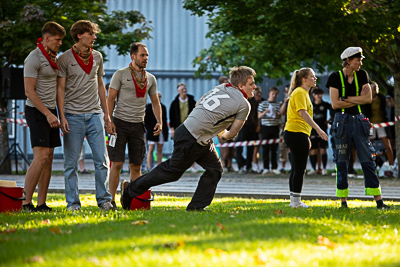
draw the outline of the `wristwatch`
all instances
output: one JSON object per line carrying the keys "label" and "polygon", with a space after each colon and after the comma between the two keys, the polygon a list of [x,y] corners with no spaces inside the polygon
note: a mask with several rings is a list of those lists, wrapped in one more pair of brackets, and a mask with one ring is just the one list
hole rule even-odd
{"label": "wristwatch", "polygon": [[342,96],[340,99],[341,101],[345,101],[346,97]]}

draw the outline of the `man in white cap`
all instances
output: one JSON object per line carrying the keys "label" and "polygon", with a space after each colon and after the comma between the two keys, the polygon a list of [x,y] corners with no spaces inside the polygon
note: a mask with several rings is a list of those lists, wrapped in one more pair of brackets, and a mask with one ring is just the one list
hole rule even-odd
{"label": "man in white cap", "polygon": [[364,70],[360,69],[364,57],[362,53],[362,48],[358,47],[348,47],[341,55],[343,69],[331,74],[326,85],[329,88],[332,107],[336,112],[331,131],[332,135],[332,140],[333,156],[337,171],[336,176],[337,186],[336,195],[341,198],[343,208],[347,208],[347,198],[349,194],[348,179],[348,173],[347,173],[351,150],[353,145],[357,151],[358,157],[361,164],[365,179],[365,191],[366,195],[372,195],[376,201],[378,209],[389,209],[389,207],[383,203],[380,186],[375,167],[375,150],[369,140],[370,131],[371,127],[370,122],[363,113],[363,105],[371,103],[372,99],[369,74]]}

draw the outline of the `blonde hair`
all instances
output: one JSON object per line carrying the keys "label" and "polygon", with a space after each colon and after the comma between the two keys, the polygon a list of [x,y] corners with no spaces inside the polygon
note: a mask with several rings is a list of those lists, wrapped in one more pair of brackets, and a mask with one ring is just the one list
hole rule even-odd
{"label": "blonde hair", "polygon": [[233,67],[230,72],[230,81],[233,86],[237,87],[240,85],[238,84],[246,85],[247,81],[250,77],[254,77],[256,76],[256,72],[251,68],[246,66],[242,66],[238,67]]}
{"label": "blonde hair", "polygon": [[296,88],[301,86],[303,77],[304,78],[307,78],[311,73],[312,68],[306,67],[304,68],[299,69],[301,70],[295,70],[292,76],[290,85],[288,93],[289,98],[293,92]]}

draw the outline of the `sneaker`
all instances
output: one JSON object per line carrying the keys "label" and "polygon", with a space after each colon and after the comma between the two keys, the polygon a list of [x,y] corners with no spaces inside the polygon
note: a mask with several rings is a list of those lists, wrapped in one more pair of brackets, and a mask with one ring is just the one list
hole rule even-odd
{"label": "sneaker", "polygon": [[252,163],[252,171],[254,171],[256,173],[260,173],[260,169],[258,165],[259,164],[257,164],[253,162]]}
{"label": "sneaker", "polygon": [[327,170],[326,169],[322,169],[322,175],[325,176],[327,175]]}
{"label": "sneaker", "polygon": [[76,205],[72,205],[68,207],[67,208],[68,211],[79,211],[81,207],[80,206],[75,204]]}
{"label": "sneaker", "polygon": [[273,169],[271,172],[276,175],[280,175],[282,173],[277,169]]}
{"label": "sneaker", "polygon": [[320,169],[318,169],[317,174],[320,175],[322,174],[322,170]]}
{"label": "sneaker", "polygon": [[238,171],[239,174],[243,174],[247,173],[246,168],[245,167],[241,167]]}
{"label": "sneaker", "polygon": [[286,173],[285,169],[281,168],[280,171],[281,174],[286,174]]}
{"label": "sneaker", "polygon": [[118,208],[115,202],[116,201],[111,201],[111,203],[113,207],[112,209],[114,210],[118,210]]}
{"label": "sneaker", "polygon": [[389,210],[390,208],[391,207],[385,204],[381,205],[383,206],[377,207],[377,209],[385,210]]}
{"label": "sneaker", "polygon": [[262,172],[263,176],[265,174],[270,174],[270,171],[267,169],[263,170]]}
{"label": "sneaker", "polygon": [[309,208],[311,207],[307,205],[301,201],[296,205],[294,203],[290,203],[290,204],[289,206],[293,208]]}
{"label": "sneaker", "polygon": [[36,212],[36,209],[32,202],[24,205],[22,205],[22,210],[28,212]]}
{"label": "sneaker", "polygon": [[347,202],[341,202],[341,208],[346,209],[348,208]]}
{"label": "sneaker", "polygon": [[316,175],[317,173],[317,171],[313,169],[311,170],[306,174],[309,175]]}
{"label": "sneaker", "polygon": [[81,171],[78,171],[82,174],[89,174],[92,172],[89,170],[85,169]]}
{"label": "sneaker", "polygon": [[98,205],[100,210],[103,211],[109,211],[113,209],[113,204],[112,206],[111,201],[106,201]]}
{"label": "sneaker", "polygon": [[348,178],[352,178],[356,177],[356,175],[352,173],[348,173]]}
{"label": "sneaker", "polygon": [[120,189],[121,191],[121,197],[120,201],[123,209],[128,210],[130,209],[130,206],[133,199],[133,197],[130,197],[129,193],[124,190],[128,187],[129,183],[127,180],[123,180],[121,183]]}
{"label": "sneaker", "polygon": [[41,205],[36,207],[36,211],[39,212],[49,212],[53,211],[53,209],[47,206],[45,202],[44,204]]}

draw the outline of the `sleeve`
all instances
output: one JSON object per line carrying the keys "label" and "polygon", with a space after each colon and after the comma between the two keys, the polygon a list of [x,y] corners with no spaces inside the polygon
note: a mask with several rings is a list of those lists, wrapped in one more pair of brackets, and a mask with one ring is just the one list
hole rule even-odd
{"label": "sleeve", "polygon": [[32,54],[30,54],[25,61],[24,66],[24,77],[38,78],[38,73],[41,65],[39,60],[38,59],[38,58],[32,56]]}
{"label": "sleeve", "polygon": [[243,99],[245,102],[246,103],[242,102],[242,103],[239,107],[236,117],[237,120],[247,120],[247,118],[250,112],[251,107],[249,102],[243,98]]}
{"label": "sleeve", "polygon": [[110,86],[108,87],[119,91],[121,87],[121,80],[122,72],[121,70],[117,70],[113,75],[111,79]]}
{"label": "sleeve", "polygon": [[301,110],[308,110],[307,99],[301,92],[294,92],[293,95],[293,99],[291,99],[295,104],[295,111],[298,112]]}
{"label": "sleeve", "polygon": [[151,86],[149,89],[148,94],[151,95],[149,96],[154,95],[158,93],[157,82],[157,81],[154,75],[148,75],[149,79],[152,79]]}
{"label": "sleeve", "polygon": [[66,52],[62,55],[61,55],[57,61],[57,64],[59,68],[58,75],[58,77],[65,78],[67,77],[67,69],[68,65],[67,60],[67,52]]}
{"label": "sleeve", "polygon": [[266,109],[264,107],[265,101],[262,101],[258,106],[257,110],[260,112],[262,112]]}
{"label": "sleeve", "polygon": [[338,72],[333,72],[329,77],[327,82],[326,85],[327,88],[333,87],[339,90],[340,89],[342,88],[340,77]]}
{"label": "sleeve", "polygon": [[103,62],[103,57],[101,53],[99,52],[98,51],[99,55],[99,68],[97,73],[99,77],[101,77],[105,75],[104,67]]}

